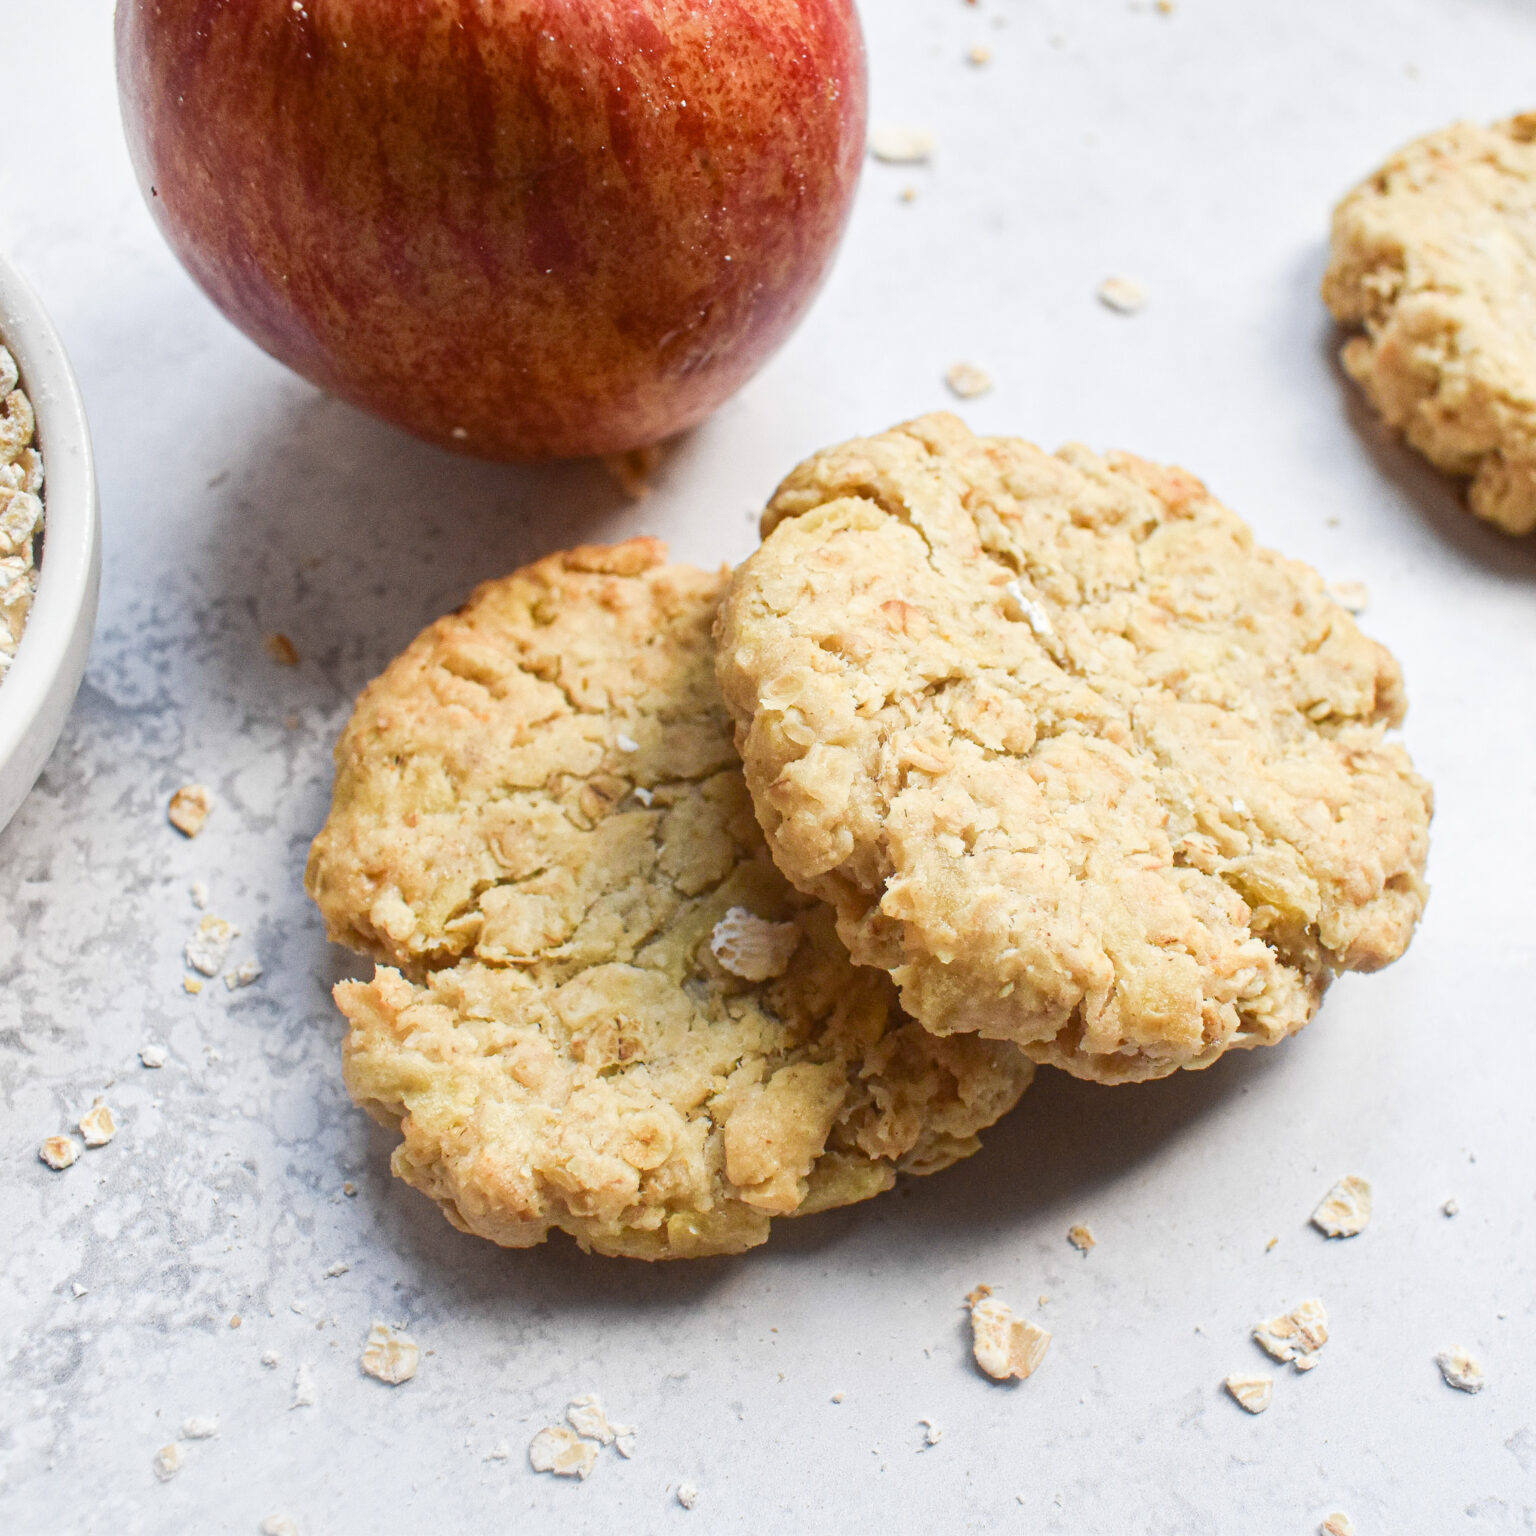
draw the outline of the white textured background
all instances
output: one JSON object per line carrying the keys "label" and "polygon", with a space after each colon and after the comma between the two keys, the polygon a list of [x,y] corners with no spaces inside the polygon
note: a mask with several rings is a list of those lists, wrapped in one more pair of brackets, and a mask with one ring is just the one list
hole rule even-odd
{"label": "white textured background", "polygon": [[[97,439],[106,529],[102,617],[78,709],[42,781],[0,841],[0,1523],[8,1532],[242,1532],[286,1511],[304,1533],[846,1530],[1310,1533],[1330,1509],[1349,1511],[1361,1534],[1536,1530],[1536,1079],[1530,879],[1536,857],[1536,551],[1472,526],[1447,485],[1381,436],[1341,381],[1317,288],[1331,201],[1399,142],[1460,115],[1486,119],[1536,104],[1536,9],[1530,0],[1180,0],[1173,16],[1111,0],[866,0],[875,119],[929,125],[939,146],[929,168],[869,167],[839,268],[792,345],[674,457],[649,503],[627,506],[593,465],[516,472],[452,461],[325,399],[255,351],[193,290],[152,229],[131,180],[116,118],[106,0],[0,0],[8,131],[0,171],[0,241],[39,287],[76,361]],[[390,1140],[345,1102],[328,984],[351,963],[326,947],[299,875],[328,798],[329,746],[359,685],[474,582],[564,543],[655,530],[699,563],[744,555],[756,506],[804,452],[946,402],[942,372],[960,358],[986,366],[998,388],[965,412],[977,428],[1129,448],[1195,468],[1273,544],[1372,590],[1366,627],[1398,651],[1411,687],[1410,746],[1439,789],[1429,914],[1410,956],[1380,977],[1345,980],[1300,1040],[1157,1085],[1097,1090],[1048,1073],[974,1161],[866,1206],[789,1225],[750,1257],[655,1268],[584,1257],[565,1239],[518,1255],[458,1235],[386,1170]],[[608,1455],[585,1486],[534,1476],[523,1450],[574,1394],[594,1390],[642,1435],[633,1463]],[[1056,1331],[1043,1369],[1019,1388],[993,1386],[968,1367],[962,1297],[983,1279]],[[1266,1368],[1247,1327],[1312,1294],[1326,1301],[1335,1335],[1309,1377],[1278,1370],[1273,1408],[1249,1419],[1219,1389],[1227,1371]],[[267,970],[249,991],[180,991],[195,878]],[[416,1381],[394,1391],[358,1374],[357,1356],[371,1318],[407,1323],[428,1354]],[[56,1176],[34,1152],[104,1090],[123,1122],[116,1141]],[[1305,1219],[1342,1172],[1373,1180],[1378,1214],[1364,1237],[1327,1244]],[[188,779],[212,784],[219,808],[194,844],[166,828],[165,798]],[[150,1459],[188,1414],[220,1418],[174,1482],[155,1483]],[[1442,1386],[1431,1356],[1454,1343],[1483,1358],[1490,1386],[1474,1398]],[[1124,319],[1093,299],[1110,273],[1144,281],[1151,305]],[[280,669],[260,647],[267,630],[292,635],[303,664]],[[311,1366],[318,1404],[289,1409],[298,1365]],[[1064,1242],[1076,1220],[1100,1238],[1086,1259]],[[147,1041],[170,1047],[162,1072],[137,1065]],[[702,1490],[692,1514],[672,1500],[679,1479]],[[920,1451],[923,1416],[946,1434]]]}

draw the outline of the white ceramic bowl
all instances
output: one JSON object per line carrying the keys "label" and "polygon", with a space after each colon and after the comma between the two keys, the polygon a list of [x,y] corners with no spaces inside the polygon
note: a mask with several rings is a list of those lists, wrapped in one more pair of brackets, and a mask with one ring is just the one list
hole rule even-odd
{"label": "white ceramic bowl", "polygon": [[36,596],[14,660],[0,687],[0,829],[4,828],[36,780],[57,741],[80,684],[96,616],[100,565],[99,510],[88,428],[80,393],[59,339],[35,295],[10,265],[0,258],[0,339],[13,355],[36,416],[36,442],[43,459],[45,522]]}

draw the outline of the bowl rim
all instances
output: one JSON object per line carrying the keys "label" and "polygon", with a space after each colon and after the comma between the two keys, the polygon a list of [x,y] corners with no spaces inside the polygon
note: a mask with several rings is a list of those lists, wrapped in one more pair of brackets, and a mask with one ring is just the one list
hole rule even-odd
{"label": "bowl rim", "polygon": [[44,461],[44,546],[38,568],[37,591],[13,661],[0,686],[0,770],[18,754],[49,706],[59,679],[68,666],[83,608],[94,607],[97,586],[99,529],[92,450],[83,401],[61,341],[35,292],[10,262],[0,255],[0,342],[12,353],[36,418],[35,443]]}

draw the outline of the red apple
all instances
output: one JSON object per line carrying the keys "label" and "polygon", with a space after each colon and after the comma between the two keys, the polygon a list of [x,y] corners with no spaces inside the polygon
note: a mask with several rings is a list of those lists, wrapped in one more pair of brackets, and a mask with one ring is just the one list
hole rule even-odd
{"label": "red apple", "polygon": [[820,284],[845,223],[862,158],[866,103],[864,49],[852,0],[118,0],[116,27],[118,74],[129,147],[144,193],[174,251],[221,310],[262,347],[320,386],[425,438],[484,457],[526,458],[612,452],[651,443],[700,420],[743,384],[787,336]]}

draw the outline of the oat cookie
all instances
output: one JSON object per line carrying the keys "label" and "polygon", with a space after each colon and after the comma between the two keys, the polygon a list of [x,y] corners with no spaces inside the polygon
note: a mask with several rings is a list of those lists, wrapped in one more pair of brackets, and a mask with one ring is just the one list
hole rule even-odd
{"label": "oat cookie", "polygon": [[1333,970],[1379,968],[1403,952],[1423,905],[1430,790],[1384,733],[1404,712],[1400,673],[1388,652],[1364,636],[1309,568],[1255,547],[1249,529],[1186,472],[1072,446],[1053,456],[1017,439],[977,439],[955,417],[938,415],[816,455],[784,481],[765,514],[766,543],[739,568],[717,622],[718,669],[759,818],[778,864],[797,886],[832,903],[853,958],[892,973],[908,1011],[938,1035],[977,1030],[1086,1078],[1125,1082],[1210,1063],[1227,1048],[1276,1042],[1308,1021]]}
{"label": "oat cookie", "polygon": [[794,890],[775,869],[754,818],[715,679],[709,629],[726,576],[666,565],[663,545],[640,539],[614,548],[580,548],[481,587],[464,609],[432,625],[364,694],[338,746],[334,808],[311,853],[307,882],[333,936],[383,961],[370,982],[342,982],[335,995],[350,1024],[344,1069],[354,1099],[403,1134],[393,1168],[439,1203],[454,1224],[512,1247],[533,1246],[557,1226],[599,1252],[656,1258],[739,1251],[765,1240],[770,1218],[853,1202],[890,1186],[898,1169],[931,1172],[976,1149],[975,1134],[1015,1102],[1033,1069],[1014,1048],[976,1040],[940,1042],[900,1015],[887,976],[851,965],[826,907]]}
{"label": "oat cookie", "polygon": [[1407,145],[1342,201],[1334,213],[1331,256],[1322,295],[1338,321],[1361,331],[1344,345],[1342,361],[1388,424],[1442,470],[1472,477],[1467,498],[1473,512],[1514,534],[1536,529],[1536,112],[1484,127],[1462,122]]}

